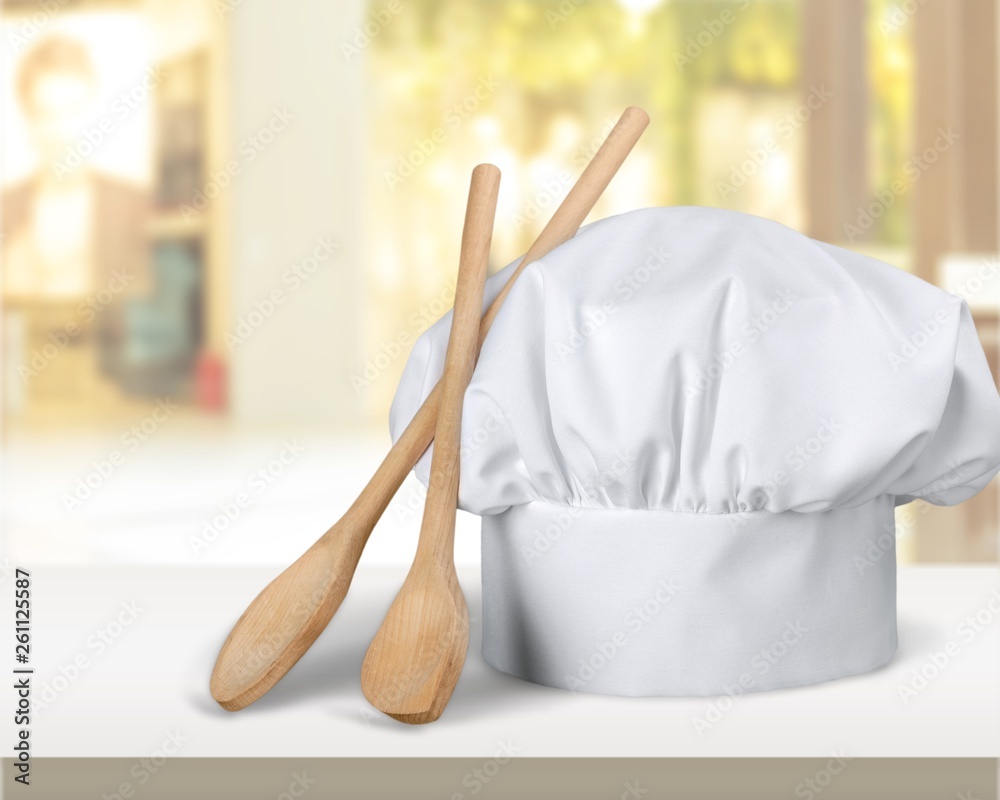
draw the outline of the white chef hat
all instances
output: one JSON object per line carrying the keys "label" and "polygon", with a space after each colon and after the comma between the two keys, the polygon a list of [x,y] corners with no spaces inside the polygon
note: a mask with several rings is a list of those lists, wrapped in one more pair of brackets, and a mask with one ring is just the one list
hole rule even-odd
{"label": "white chef hat", "polygon": [[[887,663],[896,648],[894,506],[919,498],[938,504],[959,503],[982,489],[1000,468],[1000,401],[967,307],[960,299],[885,263],[816,241],[766,219],[708,208],[654,208],[594,222],[521,274],[488,335],[464,402],[460,506],[482,516],[484,655],[498,669],[546,685],[619,695],[702,695],[796,686],[861,673]],[[441,375],[451,315],[426,332],[414,347],[392,407],[390,425],[395,440]],[[488,282],[487,304],[506,281],[513,263]],[[416,467],[426,484],[430,453]]]}

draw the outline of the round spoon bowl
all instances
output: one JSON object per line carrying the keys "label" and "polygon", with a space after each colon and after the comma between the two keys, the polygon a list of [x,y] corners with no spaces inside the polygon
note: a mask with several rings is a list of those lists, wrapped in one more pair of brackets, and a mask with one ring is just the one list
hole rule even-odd
{"label": "round spoon bowl", "polygon": [[362,690],[371,704],[397,720],[411,724],[422,724],[434,721],[440,717],[456,686],[464,664],[469,642],[469,621],[467,604],[454,575],[442,576],[440,572],[416,574],[411,573],[388,612],[382,626],[368,649],[362,668]]}
{"label": "round spoon bowl", "polygon": [[343,544],[350,538],[331,536],[332,531],[319,540],[286,570],[264,588],[235,625],[220,652],[210,680],[210,693],[225,710],[236,711],[245,708],[271,689],[304,654],[331,620],[346,595],[358,556]]}

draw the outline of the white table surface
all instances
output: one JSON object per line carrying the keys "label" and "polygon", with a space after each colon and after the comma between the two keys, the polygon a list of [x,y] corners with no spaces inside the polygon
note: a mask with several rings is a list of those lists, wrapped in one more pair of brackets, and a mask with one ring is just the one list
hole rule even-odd
{"label": "white table surface", "polygon": [[[1000,756],[1000,613],[968,642],[958,629],[966,617],[984,609],[1000,586],[1000,570],[994,567],[904,567],[899,574],[900,649],[890,666],[868,675],[800,689],[744,696],[709,730],[699,737],[692,718],[705,714],[710,699],[632,699],[574,694],[522,682],[487,667],[479,651],[479,576],[474,570],[461,573],[473,618],[472,641],[462,679],[443,717],[431,726],[407,727],[371,710],[360,691],[359,674],[364,652],[405,573],[391,568],[360,571],[341,610],[313,648],[275,689],[252,707],[234,714],[218,709],[207,692],[209,674],[222,639],[248,602],[279,569],[195,568],[39,569],[33,573],[35,696],[45,700],[45,687],[63,689],[34,715],[32,733],[35,757],[143,757],[155,754],[172,735],[183,742],[176,755],[206,757],[494,756],[503,748],[525,757],[828,756],[836,751],[849,757]],[[959,653],[910,703],[901,702],[897,686],[952,640],[958,643]],[[135,602],[140,615],[100,652],[93,635],[117,619],[121,605]],[[88,660],[72,681],[55,678],[81,654]],[[2,592],[8,603],[13,592],[8,578]],[[12,705],[12,692],[7,691],[1,702]]]}

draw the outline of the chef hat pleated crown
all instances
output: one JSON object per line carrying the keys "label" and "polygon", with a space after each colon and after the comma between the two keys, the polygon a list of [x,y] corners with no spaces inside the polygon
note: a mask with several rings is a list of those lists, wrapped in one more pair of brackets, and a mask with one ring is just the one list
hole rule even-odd
{"label": "chef hat pleated crown", "polygon": [[[919,498],[937,504],[959,503],[982,489],[1000,469],[1000,401],[967,306],[961,299],[887,264],[801,235],[767,219],[708,208],[654,208],[594,222],[521,274],[494,322],[465,397],[462,427],[460,506],[483,517],[484,656],[497,668],[539,683],[585,691],[630,695],[704,695],[795,686],[863,672],[888,662],[896,648],[894,506]],[[450,321],[449,314],[417,340],[389,415],[396,440],[442,374]],[[517,262],[488,280],[485,302],[492,302]],[[415,471],[426,484],[431,457],[427,452]]]}

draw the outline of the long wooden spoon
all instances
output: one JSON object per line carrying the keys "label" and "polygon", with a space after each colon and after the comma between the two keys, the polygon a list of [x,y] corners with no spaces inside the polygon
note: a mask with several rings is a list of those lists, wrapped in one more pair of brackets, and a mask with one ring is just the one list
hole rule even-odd
{"label": "long wooden spoon", "polygon": [[468,609],[457,578],[453,556],[460,467],[459,454],[463,398],[476,363],[479,324],[500,172],[490,165],[479,165],[473,173],[463,235],[453,317],[445,361],[429,483],[417,552],[407,577],[366,655],[362,670],[362,690],[374,707],[402,721],[415,724],[433,721],[440,716],[457,683],[467,651],[469,636]]}
{"label": "long wooden spoon", "polygon": [[[349,510],[312,547],[261,591],[237,622],[220,651],[210,681],[210,693],[223,708],[233,711],[243,709],[271,689],[296,663],[332,619],[347,592],[362,551],[374,527],[397,490],[432,441],[441,397],[441,383],[432,391]],[[649,123],[647,114],[634,106],[627,109],[482,318],[479,337],[480,347],[509,290],[524,268],[559,245],[572,238]]]}

